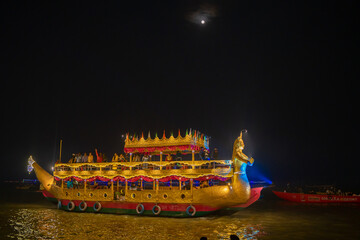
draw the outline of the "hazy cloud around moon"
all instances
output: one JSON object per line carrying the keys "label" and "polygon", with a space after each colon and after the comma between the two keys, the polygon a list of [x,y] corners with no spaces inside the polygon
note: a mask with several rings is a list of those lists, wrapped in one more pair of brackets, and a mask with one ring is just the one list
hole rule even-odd
{"label": "hazy cloud around moon", "polygon": [[189,12],[186,16],[186,19],[191,22],[193,23],[200,24],[203,22],[201,21],[209,22],[210,20],[218,15],[218,12],[216,6],[208,4],[203,4],[198,7],[197,8],[190,11]]}

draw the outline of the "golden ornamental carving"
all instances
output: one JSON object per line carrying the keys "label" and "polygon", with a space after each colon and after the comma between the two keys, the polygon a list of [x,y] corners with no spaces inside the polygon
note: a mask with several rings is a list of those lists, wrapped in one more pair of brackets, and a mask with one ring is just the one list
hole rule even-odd
{"label": "golden ornamental carving", "polygon": [[[142,134],[141,139],[134,138],[131,140],[128,133],[125,142],[125,149],[142,148],[157,148],[155,147],[161,148],[181,146],[189,146],[190,148],[196,146],[197,149],[202,147],[207,149],[209,145],[209,139],[205,135],[201,134],[197,134],[195,130],[195,134],[187,133],[183,138],[180,133],[180,131],[176,138],[172,135],[168,138],[165,137],[165,132],[162,138],[157,137],[153,138],[149,137],[146,140]],[[154,149],[154,152],[158,152],[162,150]]]}

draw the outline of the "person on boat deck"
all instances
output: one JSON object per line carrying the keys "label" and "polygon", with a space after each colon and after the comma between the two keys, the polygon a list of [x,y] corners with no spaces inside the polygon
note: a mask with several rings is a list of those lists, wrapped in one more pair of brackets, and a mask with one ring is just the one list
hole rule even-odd
{"label": "person on boat deck", "polygon": [[74,163],[75,161],[75,154],[72,154],[72,156],[69,161],[69,163]]}
{"label": "person on boat deck", "polygon": [[215,147],[212,155],[212,157],[214,160],[218,160],[218,149],[216,148]]}
{"label": "person on boat deck", "polygon": [[207,182],[208,181],[203,181],[202,183],[201,181],[200,188],[205,188],[209,186]]}
{"label": "person on boat deck", "polygon": [[149,160],[149,156],[146,154],[144,154],[142,158],[143,163],[144,162],[147,162]]}
{"label": "person on boat deck", "polygon": [[80,163],[82,158],[81,154],[79,153],[78,153],[75,158],[76,158],[76,163]]}
{"label": "person on boat deck", "polygon": [[73,183],[74,189],[79,189],[79,184],[77,180],[75,179],[74,178]]}
{"label": "person on boat deck", "polygon": [[108,162],[108,159],[106,155],[104,154],[106,153],[100,153],[101,158],[102,156],[103,162]]}
{"label": "person on boat deck", "polygon": [[144,169],[148,169],[148,163],[147,163],[149,160],[149,155],[145,154],[144,154],[142,158],[143,163],[144,161],[143,167],[144,165]]}
{"label": "person on boat deck", "polygon": [[115,153],[112,159],[112,162],[118,162],[119,160],[119,155],[118,157],[117,153]]}
{"label": "person on boat deck", "polygon": [[126,162],[129,162],[130,160],[130,154],[128,153],[126,153],[125,158]]}
{"label": "person on boat deck", "polygon": [[124,201],[125,199],[125,193],[123,189],[120,189],[120,192],[118,191],[115,192],[115,200],[117,200]]}
{"label": "person on boat deck", "polygon": [[96,148],[95,147],[96,157],[97,155],[97,160],[95,160],[99,163],[103,162],[104,160],[101,153],[99,154]]}
{"label": "person on boat deck", "polygon": [[114,194],[114,200],[120,200],[120,192],[116,191]]}
{"label": "person on boat deck", "polygon": [[132,183],[129,189],[130,190],[137,190],[137,188],[135,184],[136,183]]}
{"label": "person on boat deck", "polygon": [[93,161],[93,156],[91,152],[90,151],[88,158],[88,163],[92,163]]}
{"label": "person on boat deck", "polygon": [[71,179],[67,181],[67,187],[68,189],[73,188],[73,183],[72,179]]}
{"label": "person on boat deck", "polygon": [[182,183],[182,189],[185,190],[190,190],[190,184],[184,181]]}
{"label": "person on boat deck", "polygon": [[210,157],[208,152],[205,148],[204,153],[204,159],[209,160],[210,160]]}
{"label": "person on boat deck", "polygon": [[126,160],[123,154],[120,154],[119,158],[120,162],[125,162]]}
{"label": "person on boat deck", "polygon": [[85,154],[82,156],[82,163],[87,163],[88,162],[88,158],[87,153],[83,153]]}
{"label": "person on boat deck", "polygon": [[[171,155],[169,153],[166,158],[166,161],[171,162],[173,159]],[[166,166],[166,170],[171,169],[171,168],[170,164]]]}

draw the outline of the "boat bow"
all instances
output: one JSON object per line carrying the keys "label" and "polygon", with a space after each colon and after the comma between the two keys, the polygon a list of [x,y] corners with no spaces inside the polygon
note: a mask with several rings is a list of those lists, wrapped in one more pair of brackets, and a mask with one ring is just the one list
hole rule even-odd
{"label": "boat bow", "polygon": [[51,193],[52,191],[53,193],[52,189],[54,185],[54,176],[51,175],[32,159],[32,156],[30,156],[29,161],[29,165],[28,169],[29,173],[34,169],[37,179],[38,179],[45,189],[46,190]]}

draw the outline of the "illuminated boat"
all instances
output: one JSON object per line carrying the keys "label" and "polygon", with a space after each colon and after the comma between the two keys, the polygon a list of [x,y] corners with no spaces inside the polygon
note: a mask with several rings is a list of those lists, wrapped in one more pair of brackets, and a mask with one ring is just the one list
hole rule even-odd
{"label": "illuminated boat", "polygon": [[274,194],[280,198],[285,200],[294,202],[311,203],[360,203],[360,195],[355,195],[349,196],[330,194],[314,194],[296,193],[292,193],[277,191],[273,191]]}
{"label": "illuminated boat", "polygon": [[[59,163],[55,164],[53,175],[49,174],[30,157],[29,162],[29,169],[34,169],[37,177],[42,185],[43,195],[50,200],[56,202],[59,209],[71,211],[163,216],[190,217],[202,216],[221,209],[236,209],[246,207],[258,200],[262,187],[251,189],[246,173],[246,167],[253,164],[254,159],[248,157],[243,153],[244,145],[241,132],[239,137],[234,141],[232,160],[209,160],[197,159],[200,152],[209,150],[209,139],[202,134],[187,132],[183,138],[180,133],[176,138],[172,134],[169,138],[165,138],[165,131],[162,138],[141,137],[140,139],[126,135],[124,150],[128,157],[125,161],[93,163]],[[137,161],[140,154],[144,154],[150,158],[146,161]],[[176,154],[177,158],[171,161],[165,160],[165,155],[169,156]],[[79,182],[76,188],[68,185],[73,181]]]}

